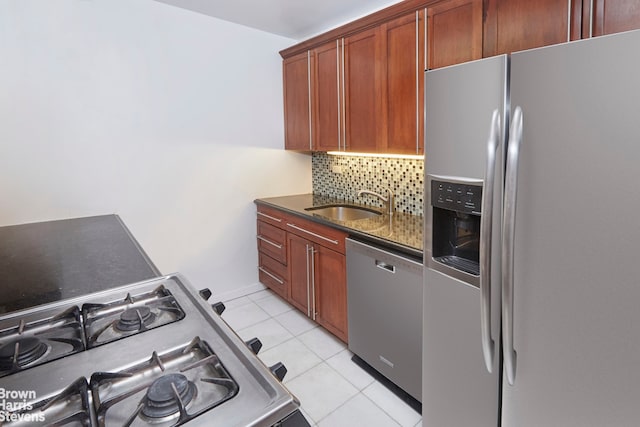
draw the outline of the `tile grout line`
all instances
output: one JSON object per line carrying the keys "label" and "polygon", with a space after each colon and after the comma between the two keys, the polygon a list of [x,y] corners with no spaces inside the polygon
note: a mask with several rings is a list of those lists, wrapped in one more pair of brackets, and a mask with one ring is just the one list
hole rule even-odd
{"label": "tile grout line", "polygon": [[377,383],[377,380],[375,380],[371,383],[363,388],[362,390],[358,389],[357,385],[352,382],[340,372],[332,366],[325,362],[328,360],[323,360],[331,369],[344,379],[350,384],[354,386],[358,391],[355,395],[348,399],[342,404],[337,408],[325,416],[320,420],[316,422],[316,424],[320,422],[335,412],[347,403],[352,400],[360,394],[368,400],[375,406],[387,415],[392,420],[400,427],[403,425],[392,415],[365,394],[363,391]]}

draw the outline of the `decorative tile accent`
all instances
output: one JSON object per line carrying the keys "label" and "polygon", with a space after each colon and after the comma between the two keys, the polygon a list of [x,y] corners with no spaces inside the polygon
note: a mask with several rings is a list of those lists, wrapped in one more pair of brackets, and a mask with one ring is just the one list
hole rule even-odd
{"label": "decorative tile accent", "polygon": [[350,156],[335,156],[320,152],[313,152],[312,157],[312,167],[313,193],[317,195],[329,196],[382,208],[384,204],[377,198],[369,196],[357,197],[357,192],[362,189],[370,190],[386,196],[385,188],[390,188],[396,196],[396,211],[423,216],[423,192],[424,160]]}

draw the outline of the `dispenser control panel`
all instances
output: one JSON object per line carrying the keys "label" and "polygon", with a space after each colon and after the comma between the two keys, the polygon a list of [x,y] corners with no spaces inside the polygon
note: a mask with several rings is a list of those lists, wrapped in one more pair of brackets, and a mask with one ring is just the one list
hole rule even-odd
{"label": "dispenser control panel", "polygon": [[431,180],[431,202],[432,206],[465,213],[477,215],[481,215],[482,191],[482,185],[463,184],[436,180]]}

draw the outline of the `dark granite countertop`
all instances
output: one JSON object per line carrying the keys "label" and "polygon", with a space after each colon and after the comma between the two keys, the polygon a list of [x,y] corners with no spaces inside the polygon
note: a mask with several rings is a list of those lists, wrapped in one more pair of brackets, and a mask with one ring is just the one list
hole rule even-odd
{"label": "dark granite countertop", "polygon": [[98,216],[0,227],[0,314],[68,298],[74,297],[159,276],[160,273],[147,256],[117,215]]}
{"label": "dark granite countertop", "polygon": [[316,222],[324,224],[344,231],[355,237],[422,259],[423,255],[423,217],[400,212],[395,212],[393,216],[385,215],[370,219],[363,219],[352,221],[340,221],[327,218],[306,210],[304,208],[333,204],[345,203],[358,206],[371,207],[332,197],[308,194],[256,199],[255,203],[280,209]]}

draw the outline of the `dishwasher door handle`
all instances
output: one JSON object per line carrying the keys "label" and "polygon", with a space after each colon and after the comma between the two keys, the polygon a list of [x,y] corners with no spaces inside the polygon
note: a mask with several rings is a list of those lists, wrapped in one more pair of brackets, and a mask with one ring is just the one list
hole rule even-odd
{"label": "dishwasher door handle", "polygon": [[396,270],[395,266],[384,262],[379,260],[375,260],[375,266],[379,268],[390,273],[395,274]]}

